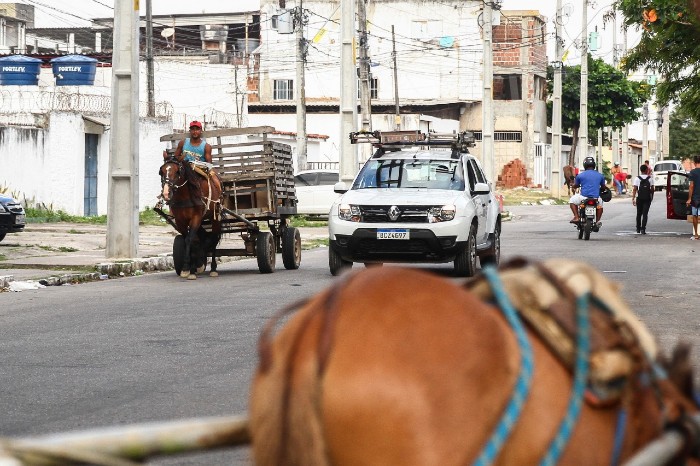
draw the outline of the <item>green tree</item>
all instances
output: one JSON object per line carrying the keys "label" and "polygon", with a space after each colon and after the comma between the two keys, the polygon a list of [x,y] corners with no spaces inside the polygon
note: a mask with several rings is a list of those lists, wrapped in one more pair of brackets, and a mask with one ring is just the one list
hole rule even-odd
{"label": "green tree", "polygon": [[700,122],[700,46],[700,22],[696,13],[692,11],[688,0],[619,0],[613,5],[623,13],[625,27],[642,31],[639,44],[629,51],[621,63],[624,70],[631,71],[642,70],[655,73],[661,78],[655,86],[656,98],[659,106],[665,106],[674,101],[684,108],[688,115]]}
{"label": "green tree", "polygon": [[[594,59],[589,56],[588,65],[588,104],[587,109],[589,130],[607,127],[620,128],[626,124],[637,120],[640,115],[638,109],[650,93],[647,84],[636,81],[628,80],[625,74],[600,59]],[[581,66],[563,67],[562,92],[562,130],[571,131],[574,143],[569,158],[568,165],[574,165],[576,146],[580,124],[580,108]],[[550,66],[548,73],[548,83],[550,94],[553,90],[553,70]],[[597,134],[593,131],[589,131],[589,139],[591,143],[596,144]],[[549,120],[551,125],[552,104],[551,99],[548,104]]]}
{"label": "green tree", "polygon": [[700,124],[684,110],[684,107],[678,107],[670,114],[669,129],[669,150],[671,158],[679,160],[690,158],[694,155],[700,154]]}

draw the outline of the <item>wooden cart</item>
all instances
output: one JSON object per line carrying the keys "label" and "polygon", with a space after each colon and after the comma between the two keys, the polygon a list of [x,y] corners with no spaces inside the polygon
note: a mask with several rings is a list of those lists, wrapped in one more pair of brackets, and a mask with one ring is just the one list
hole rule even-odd
{"label": "wooden cart", "polygon": [[[255,127],[222,129],[202,132],[202,137],[212,145],[212,162],[222,181],[223,201],[222,233],[224,237],[231,234],[239,235],[243,242],[243,247],[217,249],[217,256],[256,256],[260,273],[272,273],[275,268],[277,252],[281,252],[285,269],[298,269],[301,259],[301,240],[299,230],[288,225],[289,218],[296,213],[297,202],[294,185],[291,146],[267,140],[269,134],[275,130],[271,126]],[[173,243],[173,259],[178,275],[184,261],[184,237],[178,234]],[[188,133],[176,133],[163,136],[159,140],[172,143],[168,153],[174,153],[178,141],[188,137]],[[158,209],[158,213],[175,227],[173,217],[166,212]],[[248,139],[241,141],[244,136],[257,136],[258,140]],[[211,224],[206,222],[202,227],[211,232]],[[238,142],[232,142],[230,138],[239,136]]]}

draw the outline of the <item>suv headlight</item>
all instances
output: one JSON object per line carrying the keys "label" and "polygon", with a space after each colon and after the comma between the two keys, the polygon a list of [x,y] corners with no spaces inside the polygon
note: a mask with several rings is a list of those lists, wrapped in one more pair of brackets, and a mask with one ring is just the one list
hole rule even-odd
{"label": "suv headlight", "polygon": [[429,223],[435,223],[454,220],[456,213],[456,207],[453,205],[446,205],[441,207],[435,207],[431,208],[428,214],[428,219]]}
{"label": "suv headlight", "polygon": [[359,206],[355,205],[345,204],[340,204],[338,207],[338,215],[341,220],[349,221],[354,222],[360,222],[361,218],[361,214]]}
{"label": "suv headlight", "polygon": [[0,213],[1,213],[9,212],[8,208],[7,210],[4,204],[0,203]]}

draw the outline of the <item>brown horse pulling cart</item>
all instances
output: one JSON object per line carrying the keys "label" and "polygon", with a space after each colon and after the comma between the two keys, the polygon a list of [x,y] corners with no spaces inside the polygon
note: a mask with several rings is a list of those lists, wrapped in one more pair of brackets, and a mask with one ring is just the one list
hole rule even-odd
{"label": "brown horse pulling cart", "polygon": [[[214,248],[199,251],[195,260],[200,269],[205,266],[207,253],[219,256],[247,256],[256,257],[260,273],[272,273],[275,269],[277,252],[281,252],[285,269],[298,269],[301,259],[301,240],[299,230],[289,225],[289,218],[296,213],[297,200],[294,185],[291,146],[270,141],[267,136],[275,129],[268,126],[257,127],[222,129],[202,132],[202,137],[208,140],[212,146],[212,160],[214,169],[221,179],[222,190],[220,202],[222,214],[220,219],[214,218],[205,219],[199,232],[203,244],[214,243]],[[186,234],[178,226],[171,205],[171,212],[166,212],[158,206],[153,209],[181,233],[174,239],[173,256],[176,272],[180,274],[184,265],[190,262],[185,260]],[[211,229],[218,230],[225,239],[230,235],[239,235],[244,247],[216,247],[217,239],[207,242],[208,235],[218,234]],[[161,136],[160,141],[173,143],[173,147],[167,150],[167,155],[174,153],[174,144],[188,136],[184,132]],[[212,271],[215,271],[215,258],[212,256]]]}

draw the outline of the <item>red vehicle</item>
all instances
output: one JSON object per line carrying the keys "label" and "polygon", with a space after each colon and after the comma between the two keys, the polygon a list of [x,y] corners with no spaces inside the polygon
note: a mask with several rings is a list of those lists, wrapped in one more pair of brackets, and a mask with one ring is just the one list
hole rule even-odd
{"label": "red vehicle", "polygon": [[667,219],[673,219],[686,220],[690,212],[690,208],[685,204],[688,199],[690,180],[687,172],[673,171],[668,171],[668,175],[666,181],[666,192],[667,214]]}

